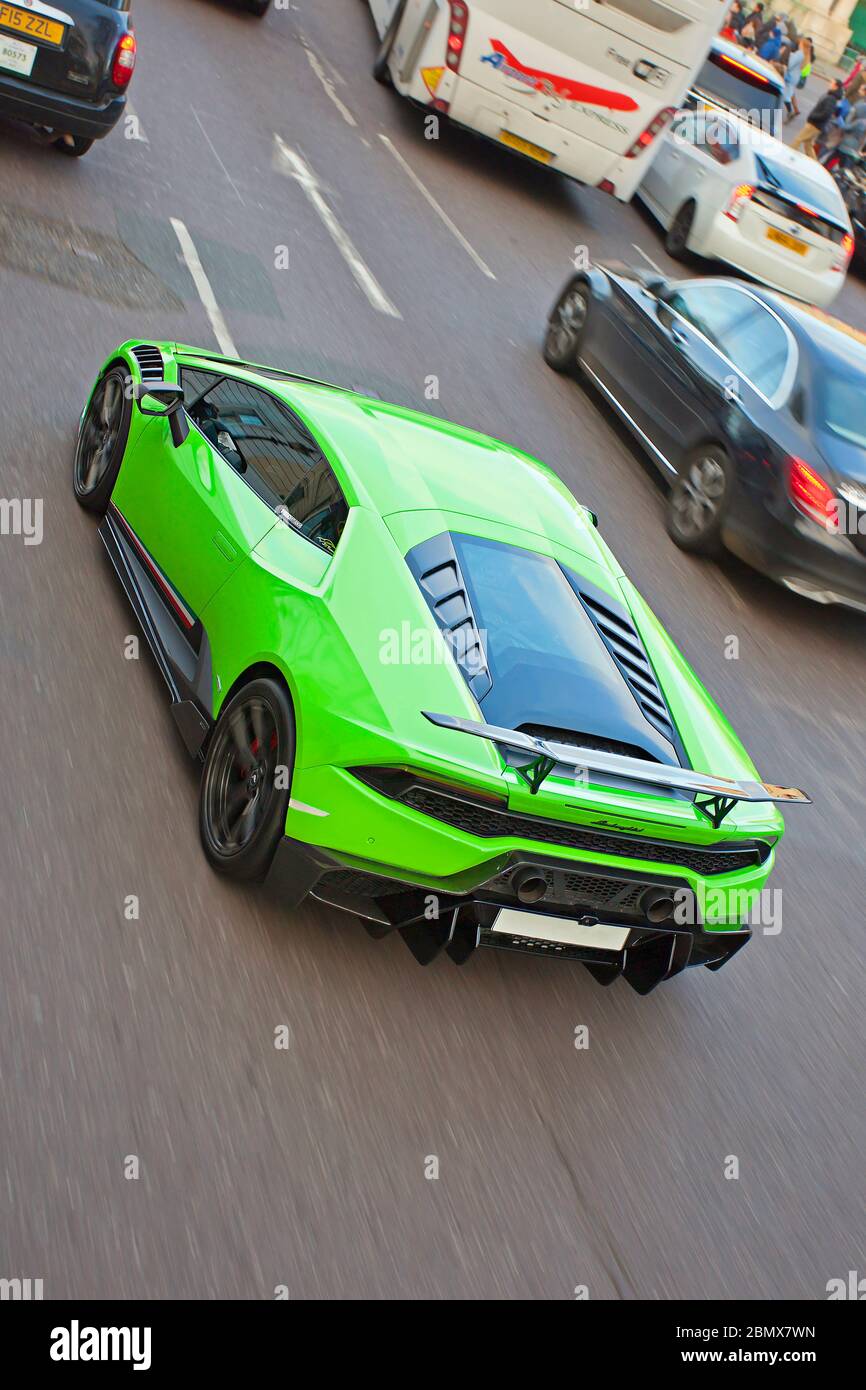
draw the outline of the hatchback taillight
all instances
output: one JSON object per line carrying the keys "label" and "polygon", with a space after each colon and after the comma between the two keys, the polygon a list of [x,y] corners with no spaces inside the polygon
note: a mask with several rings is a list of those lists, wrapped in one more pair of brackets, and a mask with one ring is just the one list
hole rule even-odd
{"label": "hatchback taillight", "polygon": [[754,185],[744,183],[735,187],[724,210],[726,216],[735,222],[739,220],[744,207],[752,197],[756,190]]}
{"label": "hatchback taillight", "polygon": [[134,33],[130,31],[122,36],[117,46],[114,57],[112,71],[112,83],[119,88],[125,88],[131,80],[136,60],[137,45]]}
{"label": "hatchback taillight", "polygon": [[469,19],[468,4],[463,0],[449,0],[450,16],[446,55],[446,63],[449,69],[458,73],[465,43]]}
{"label": "hatchback taillight", "polygon": [[843,237],[831,267],[831,271],[842,272],[846,271],[850,262],[855,246],[854,237],[850,234],[846,233]]}
{"label": "hatchback taillight", "polygon": [[675,113],[675,107],[668,107],[661,109],[628,150],[625,157],[632,158],[642,153],[654,140],[667,123],[671,120]]}

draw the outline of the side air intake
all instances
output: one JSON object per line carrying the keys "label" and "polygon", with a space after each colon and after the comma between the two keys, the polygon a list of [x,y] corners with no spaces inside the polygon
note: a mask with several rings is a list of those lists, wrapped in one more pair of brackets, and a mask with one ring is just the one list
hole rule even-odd
{"label": "side air intake", "polygon": [[155,345],[141,345],[132,349],[132,353],[138,364],[142,381],[147,382],[163,381],[164,376],[164,363],[162,353]]}

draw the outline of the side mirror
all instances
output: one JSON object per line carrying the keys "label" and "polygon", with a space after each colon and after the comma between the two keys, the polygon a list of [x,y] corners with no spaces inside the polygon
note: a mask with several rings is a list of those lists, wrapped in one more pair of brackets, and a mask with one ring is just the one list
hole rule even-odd
{"label": "side mirror", "polygon": [[181,386],[164,382],[136,383],[134,390],[134,397],[142,414],[147,416],[168,418],[173,442],[176,447],[183,443],[189,432],[189,425],[183,409],[183,392]]}

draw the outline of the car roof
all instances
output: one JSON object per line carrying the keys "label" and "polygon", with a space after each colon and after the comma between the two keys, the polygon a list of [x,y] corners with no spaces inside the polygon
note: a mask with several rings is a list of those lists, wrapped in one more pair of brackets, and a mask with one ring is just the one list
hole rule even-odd
{"label": "car roof", "polygon": [[757,55],[754,51],[746,49],[734,42],[717,35],[713,39],[710,52],[722,54],[753,72],[770,81],[782,91],[784,83],[781,76],[771,64]]}
{"label": "car roof", "polygon": [[801,344],[805,338],[813,353],[819,357],[845,358],[848,363],[862,369],[866,379],[866,332],[847,323],[822,309],[774,291],[765,290],[761,296],[772,308],[781,313],[791,327],[797,332]]}
{"label": "car roof", "polygon": [[476,534],[500,534],[500,528],[509,528],[525,547],[552,554],[562,546],[603,564],[602,552],[586,512],[552,470],[517,447],[434,416],[319,383],[268,378],[261,383],[284,400],[303,419],[351,485],[359,503],[387,517],[400,513],[435,512],[446,518],[472,517]]}

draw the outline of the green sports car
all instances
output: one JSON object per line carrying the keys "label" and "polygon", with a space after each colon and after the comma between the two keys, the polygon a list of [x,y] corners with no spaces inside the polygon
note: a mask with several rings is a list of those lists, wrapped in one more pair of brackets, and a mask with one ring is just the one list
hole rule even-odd
{"label": "green sports car", "polygon": [[547,467],[511,446],[443,421],[321,382],[177,344],[131,341],[104,362],[80,421],[73,486],[79,504],[102,517],[99,532],[170,690],[175,721],[190,753],[201,759],[200,832],[206,857],[219,872],[266,883],[290,909],[309,896],[358,915],[374,938],[398,931],[422,964],[444,951],[459,963],[481,946],[577,960],[604,984],[622,975],[641,993],[693,964],[719,969],[749,938],[748,917],[772,867],[784,823],[773,801],[807,799],[799,791],[762,784],[736,735],[607,549],[595,520]]}

